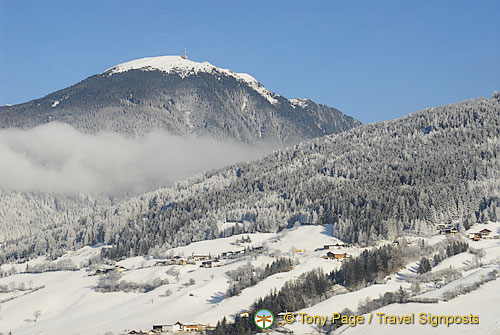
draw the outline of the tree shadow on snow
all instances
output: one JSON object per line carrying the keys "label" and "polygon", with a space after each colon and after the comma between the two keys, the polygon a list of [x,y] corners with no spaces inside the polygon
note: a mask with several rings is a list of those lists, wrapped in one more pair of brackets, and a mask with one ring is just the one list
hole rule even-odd
{"label": "tree shadow on snow", "polygon": [[212,297],[208,300],[207,300],[209,303],[216,304],[220,302],[225,299],[226,296],[225,295],[223,292],[218,292],[211,296]]}
{"label": "tree shadow on snow", "polygon": [[331,224],[327,224],[324,228],[322,232],[322,234],[332,237],[333,235],[333,225]]}

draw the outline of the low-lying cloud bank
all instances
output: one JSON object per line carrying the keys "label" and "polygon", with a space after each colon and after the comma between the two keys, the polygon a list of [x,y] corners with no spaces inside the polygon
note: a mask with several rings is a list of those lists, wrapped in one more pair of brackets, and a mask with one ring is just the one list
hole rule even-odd
{"label": "low-lying cloud bank", "polygon": [[171,135],[161,132],[153,132],[144,137],[132,139],[116,133],[84,134],[66,124],[51,123],[28,130],[14,129],[0,130],[0,189],[23,191],[66,192],[116,193],[125,192],[143,192],[171,184],[176,181],[187,178],[198,172],[222,167],[237,162],[255,159],[269,152],[272,148],[265,149],[252,147],[239,143],[223,142],[205,138],[187,138]]}

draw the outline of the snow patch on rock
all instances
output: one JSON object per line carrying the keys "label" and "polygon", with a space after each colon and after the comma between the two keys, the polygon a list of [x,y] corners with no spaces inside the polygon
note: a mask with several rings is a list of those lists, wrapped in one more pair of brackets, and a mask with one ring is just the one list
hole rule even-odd
{"label": "snow patch on rock", "polygon": [[294,98],[289,100],[293,108],[299,107],[301,108],[305,108],[308,104],[308,99],[296,98]]}

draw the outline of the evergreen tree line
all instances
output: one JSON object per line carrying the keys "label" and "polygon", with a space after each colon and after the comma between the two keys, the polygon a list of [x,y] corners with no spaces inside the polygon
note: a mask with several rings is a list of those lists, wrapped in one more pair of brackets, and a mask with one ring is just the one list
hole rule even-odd
{"label": "evergreen tree line", "polygon": [[151,291],[159,287],[170,283],[169,282],[168,279],[162,279],[156,278],[150,281],[137,283],[132,281],[120,280],[120,274],[114,271],[107,274],[99,276],[98,283],[95,291],[102,292],[116,292],[120,291],[127,292],[139,292],[143,293]]}
{"label": "evergreen tree line", "polygon": [[281,257],[264,267],[256,268],[250,263],[249,263],[234,270],[226,272],[226,273],[230,280],[230,285],[226,292],[226,297],[231,297],[239,294],[244,289],[255,285],[259,282],[277,273],[289,271],[293,269],[293,262],[291,258]]}
{"label": "evergreen tree line", "polygon": [[342,264],[341,268],[330,273],[329,278],[333,283],[354,289],[383,278],[387,275],[394,272],[404,265],[404,259],[401,248],[388,245],[372,250],[364,250],[359,257],[353,258]]}
{"label": "evergreen tree line", "polygon": [[424,257],[423,256],[419,263],[418,269],[418,273],[421,274],[428,272],[432,269],[432,266],[428,258]]}
{"label": "evergreen tree line", "polygon": [[[469,245],[467,242],[459,241],[452,241],[445,247],[445,252],[441,252],[437,253],[433,256],[433,266],[436,266],[444,260],[448,258],[458,254],[469,250]],[[420,265],[419,268],[419,273],[423,273],[429,271],[432,267],[429,260],[424,257],[422,260],[425,258],[424,270],[428,268],[428,271],[420,272]]]}
{"label": "evergreen tree line", "polygon": [[260,309],[269,309],[276,317],[279,313],[296,311],[328,298],[334,285],[341,285],[353,289],[359,288],[363,285],[367,285],[399,269],[407,258],[414,256],[415,249],[394,247],[390,244],[373,250],[365,250],[357,257],[351,259],[342,265],[340,269],[325,273],[319,268],[302,274],[298,279],[287,281],[279,291],[274,290],[269,294],[260,298],[252,305],[250,318],[241,318],[237,317],[233,323],[229,323],[224,319],[218,323],[213,333],[219,335],[231,335],[252,334],[259,330],[254,324],[252,315]]}

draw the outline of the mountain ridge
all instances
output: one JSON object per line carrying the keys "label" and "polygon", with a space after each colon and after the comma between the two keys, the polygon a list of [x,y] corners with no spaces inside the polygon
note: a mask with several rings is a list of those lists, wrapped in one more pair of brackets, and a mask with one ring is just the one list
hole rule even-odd
{"label": "mountain ridge", "polygon": [[153,130],[164,130],[174,135],[184,135],[207,136],[222,140],[229,139],[251,144],[271,142],[286,146],[311,138],[346,130],[362,124],[353,118],[345,115],[336,109],[309,101],[305,106],[298,105],[283,97],[268,90],[250,75],[216,67],[207,62],[199,63],[176,56],[165,56],[136,60],[117,65],[67,88],[52,93],[42,98],[16,105],[0,107],[0,128],[12,127],[29,128],[52,121],[68,123],[80,131],[91,133],[102,131],[112,131],[134,136],[141,136]]}

